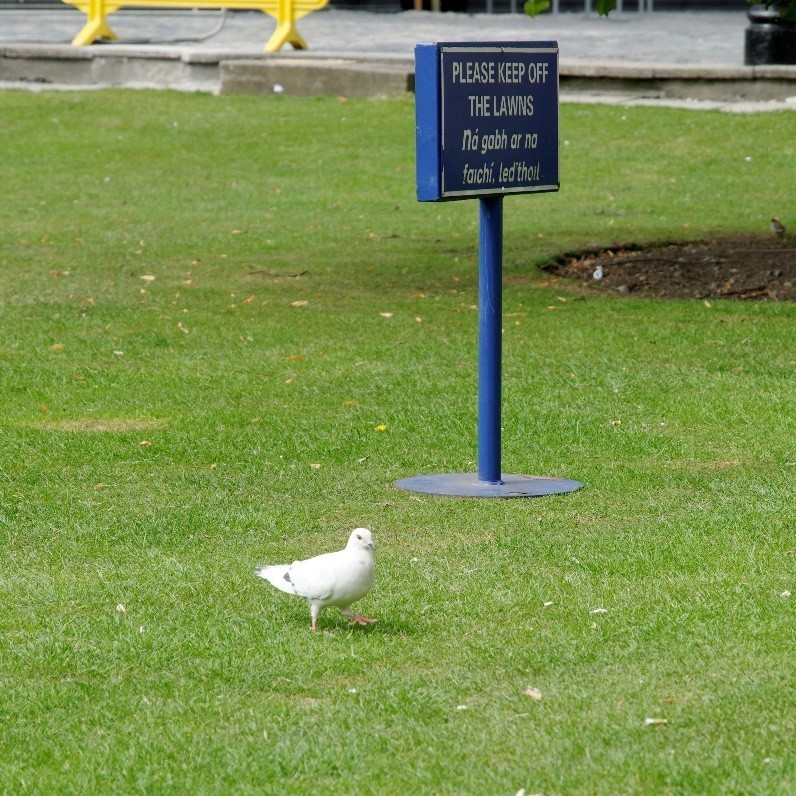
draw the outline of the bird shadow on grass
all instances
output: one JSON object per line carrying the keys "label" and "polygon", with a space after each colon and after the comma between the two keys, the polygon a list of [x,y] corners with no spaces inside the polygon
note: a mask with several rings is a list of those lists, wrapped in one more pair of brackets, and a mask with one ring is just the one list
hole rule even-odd
{"label": "bird shadow on grass", "polygon": [[388,618],[378,618],[376,622],[365,627],[358,627],[345,622],[336,623],[339,628],[343,630],[350,630],[354,632],[361,631],[368,634],[397,636],[400,635],[418,635],[420,631],[417,626],[411,623],[400,619]]}
{"label": "bird shadow on grass", "polygon": [[[374,623],[364,626],[360,626],[350,623],[341,615],[337,617],[331,616],[319,618],[317,637],[327,634],[331,634],[337,637],[350,634],[367,636],[371,635],[382,636],[413,636],[421,634],[420,628],[415,624],[401,619],[387,618],[378,618]],[[309,624],[303,614],[299,616],[282,617],[279,621],[271,617],[266,617],[269,624],[278,622],[282,631],[306,631],[307,635],[312,635]]]}

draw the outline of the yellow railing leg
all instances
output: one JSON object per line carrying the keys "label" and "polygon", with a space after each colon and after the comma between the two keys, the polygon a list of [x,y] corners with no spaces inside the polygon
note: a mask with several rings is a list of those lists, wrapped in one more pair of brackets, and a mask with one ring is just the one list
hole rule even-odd
{"label": "yellow railing leg", "polygon": [[88,21],[84,27],[72,41],[72,45],[77,46],[89,45],[99,38],[115,40],[117,37],[107,23],[107,14],[104,0],[89,0],[88,9]]}
{"label": "yellow railing leg", "polygon": [[276,18],[278,26],[266,44],[265,52],[275,52],[288,43],[296,49],[307,49],[307,44],[298,32],[295,26],[296,15],[293,0],[278,0]]}

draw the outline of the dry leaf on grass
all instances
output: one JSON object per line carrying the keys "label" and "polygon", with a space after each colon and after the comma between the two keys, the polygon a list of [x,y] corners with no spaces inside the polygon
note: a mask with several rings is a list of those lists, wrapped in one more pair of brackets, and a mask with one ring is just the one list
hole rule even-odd
{"label": "dry leaf on grass", "polygon": [[297,300],[292,302],[291,301],[291,306],[296,307],[303,307],[309,304],[308,300]]}
{"label": "dry leaf on grass", "polygon": [[532,687],[528,687],[523,694],[531,698],[536,701],[542,701],[543,697],[542,694],[539,690]]}
{"label": "dry leaf on grass", "polygon": [[665,725],[669,722],[666,718],[652,717],[646,717],[643,723],[647,726],[654,726]]}

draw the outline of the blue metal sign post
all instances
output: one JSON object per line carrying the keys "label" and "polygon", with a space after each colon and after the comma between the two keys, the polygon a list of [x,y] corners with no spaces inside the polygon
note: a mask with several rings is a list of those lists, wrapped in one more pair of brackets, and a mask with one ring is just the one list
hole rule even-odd
{"label": "blue metal sign post", "polygon": [[419,201],[442,201],[479,197],[479,356],[478,379],[478,473],[421,475],[396,481],[396,487],[431,494],[482,497],[526,497],[573,492],[583,485],[578,481],[545,477],[502,474],[501,462],[502,237],[503,197],[508,194],[558,190],[558,48],[555,42],[419,44],[415,49],[416,67],[417,192]]}
{"label": "blue metal sign post", "polygon": [[480,199],[479,238],[479,306],[478,389],[478,476],[480,481],[491,484],[501,484],[501,401],[502,333],[502,196]]}

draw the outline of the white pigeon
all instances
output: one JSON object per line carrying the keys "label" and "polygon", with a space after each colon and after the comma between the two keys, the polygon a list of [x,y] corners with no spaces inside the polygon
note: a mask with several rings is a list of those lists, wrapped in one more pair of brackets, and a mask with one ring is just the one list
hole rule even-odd
{"label": "white pigeon", "polygon": [[260,566],[255,571],[255,576],[265,579],[281,591],[303,597],[310,606],[312,632],[317,632],[317,620],[321,610],[327,606],[337,606],[343,614],[351,619],[351,624],[365,625],[377,621],[352,612],[350,605],[366,595],[373,587],[375,576],[375,564],[374,559],[375,543],[369,530],[364,528],[356,528],[352,532],[344,550],[319,555],[309,559],[296,561],[289,565]]}

